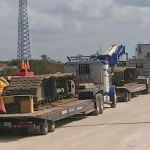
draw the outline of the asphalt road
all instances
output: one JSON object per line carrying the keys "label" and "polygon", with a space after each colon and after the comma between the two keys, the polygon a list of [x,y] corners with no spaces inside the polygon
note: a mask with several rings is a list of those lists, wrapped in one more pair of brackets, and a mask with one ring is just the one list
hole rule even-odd
{"label": "asphalt road", "polygon": [[144,95],[135,98],[131,101],[127,103],[119,103],[116,109],[106,109],[102,115],[96,116],[92,116],[85,118],[77,118],[67,119],[57,123],[59,127],[58,127],[54,133],[50,133],[45,136],[21,136],[17,134],[13,135],[14,134],[5,135],[4,137],[0,136],[0,150],[31,150],[91,150],[134,150],[150,150],[150,95]]}

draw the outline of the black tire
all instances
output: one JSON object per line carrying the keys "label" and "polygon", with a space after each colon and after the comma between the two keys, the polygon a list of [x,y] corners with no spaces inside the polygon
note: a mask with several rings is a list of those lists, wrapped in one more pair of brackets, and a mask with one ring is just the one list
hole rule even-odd
{"label": "black tire", "polygon": [[124,97],[123,100],[124,102],[128,102],[128,98],[126,97]]}
{"label": "black tire", "polygon": [[117,104],[117,100],[115,100],[115,102],[111,104],[111,108],[116,108]]}
{"label": "black tire", "polygon": [[55,123],[54,121],[53,121],[48,121],[48,132],[54,132],[55,130],[55,126],[56,128]]}
{"label": "black tire", "polygon": [[99,94],[100,100],[99,98],[100,104],[100,109],[99,114],[103,114],[104,108],[104,99],[102,94]]}
{"label": "black tire", "polygon": [[117,95],[113,103],[111,104],[111,108],[116,108],[117,104],[117,98],[118,100]]}
{"label": "black tire", "polygon": [[104,103],[102,94],[96,94],[96,98],[95,107],[95,111],[93,113],[94,115],[98,115],[103,113],[104,107]]}
{"label": "black tire", "polygon": [[46,120],[44,123],[43,121],[40,125],[40,135],[47,135],[48,133],[48,124]]}
{"label": "black tire", "polygon": [[128,92],[128,101],[131,101],[131,94],[132,93]]}
{"label": "black tire", "polygon": [[95,103],[95,111],[93,113],[95,116],[99,115],[100,110],[98,109],[100,109],[99,102],[97,100]]}
{"label": "black tire", "polygon": [[30,128],[22,128],[19,130],[21,135],[26,135],[30,134],[29,129]]}
{"label": "black tire", "polygon": [[130,101],[129,100],[128,95],[128,91],[126,94],[126,97],[123,97],[123,101],[126,102]]}

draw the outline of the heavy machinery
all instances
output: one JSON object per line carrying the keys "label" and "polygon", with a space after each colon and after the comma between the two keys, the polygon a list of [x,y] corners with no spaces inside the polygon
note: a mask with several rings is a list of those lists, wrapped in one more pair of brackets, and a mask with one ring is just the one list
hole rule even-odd
{"label": "heavy machinery", "polygon": [[[36,132],[40,134],[45,135],[49,132],[54,132],[55,128],[55,121],[79,114],[84,114],[82,115],[91,114],[98,115],[103,113],[104,104],[104,100],[109,102],[112,107],[116,107],[116,100],[115,87],[110,87],[108,83],[109,79],[108,72],[108,66],[107,62],[103,61],[103,65],[98,60],[97,65],[100,64],[99,68],[103,69],[103,74],[94,81],[100,82],[103,84],[93,84],[92,82],[87,84],[83,83],[80,87],[76,76],[71,73],[59,73],[43,75],[37,75],[21,73],[15,73],[5,91],[0,99],[0,116],[0,130],[7,129],[21,129],[26,130],[30,132]],[[88,73],[88,66],[86,66],[86,70]],[[103,80],[101,76],[105,76]],[[85,87],[90,87],[87,89],[83,88]]]}
{"label": "heavy machinery", "polygon": [[107,60],[109,64],[109,66],[117,66],[120,62],[124,62],[119,60],[121,59],[120,58],[124,55],[126,54],[126,59],[128,56],[128,55],[125,51],[125,46],[122,45],[118,46],[115,44],[113,45],[108,49],[103,53],[105,54],[98,55],[100,54],[93,55],[90,57],[94,59],[97,58],[100,60]]}
{"label": "heavy machinery", "polygon": [[138,72],[137,68],[133,67],[117,67],[113,69],[115,70],[114,71],[112,77],[112,84],[116,86],[116,90],[118,99],[118,101],[122,101],[126,102],[130,101],[133,96],[141,94],[148,94],[150,89],[150,83],[149,78],[145,76],[142,77],[138,76]]}
{"label": "heavy machinery", "polygon": [[[103,96],[99,89],[103,87],[96,86],[93,93],[92,88],[87,91],[79,91],[76,87],[77,83],[76,78],[73,74],[69,73],[62,74],[58,73],[54,74],[44,75],[30,77],[24,76],[12,77],[12,79],[9,86],[7,87],[2,99],[0,96],[0,111],[5,114],[0,114],[0,130],[7,129],[22,129],[31,132],[41,133],[39,134],[45,135],[49,132],[54,132],[55,128],[55,121],[72,116],[77,114],[81,114],[85,115],[91,113],[97,115],[103,113]],[[56,80],[64,80],[64,84],[63,86],[64,90],[60,90],[63,94],[63,98],[58,99],[58,96],[62,95],[57,91]],[[110,92],[110,96],[112,101],[116,101],[112,99],[115,98],[113,87]],[[78,98],[73,95],[78,92]],[[85,93],[88,94],[88,97],[84,97]],[[62,88],[61,86],[58,88]],[[48,100],[52,100],[51,102]]]}
{"label": "heavy machinery", "polygon": [[[45,135],[49,132],[54,132],[55,128],[55,121],[79,114],[87,115],[91,113],[95,115],[103,114],[104,103],[110,104],[112,108],[115,108],[117,104],[117,100],[116,93],[118,85],[114,86],[111,82],[111,78],[116,75],[109,73],[111,66],[116,66],[109,62],[113,57],[104,57],[108,59],[99,59],[97,54],[90,56],[81,56],[70,58],[68,62],[66,63],[65,68],[69,73],[59,73],[43,75],[34,75],[34,73],[25,73],[26,71],[22,73],[15,73],[11,80],[10,84],[6,88],[5,92],[3,93],[3,97],[0,97],[0,112],[4,114],[0,114],[0,130],[7,129],[27,129],[27,131],[41,133],[39,134]],[[141,83],[145,82],[145,78],[138,81],[142,82]],[[122,82],[122,78],[118,81]],[[115,50],[112,54],[114,54]]]}
{"label": "heavy machinery", "polygon": [[25,63],[25,61],[22,61],[21,68],[19,72],[16,72],[12,74],[12,76],[8,76],[4,75],[6,76],[1,76],[0,79],[0,95],[2,95],[6,88],[9,84],[12,78],[13,75],[14,76],[34,76],[34,72],[31,72],[30,69],[30,65],[28,61],[28,59]]}
{"label": "heavy machinery", "polygon": [[[149,93],[150,87],[149,83],[150,85],[149,78],[145,76],[143,76],[139,77],[137,68],[133,67],[127,67],[125,62],[128,61],[128,53],[125,52],[125,46],[121,45],[117,47],[116,45],[112,45],[113,48],[109,48],[104,54],[110,56],[106,58],[108,58],[111,69],[111,72],[112,84],[116,86],[116,90],[117,96],[118,101],[122,101],[126,102],[130,101],[132,97],[138,94],[140,94]],[[119,60],[122,55],[126,54],[126,61],[122,61]]]}
{"label": "heavy machinery", "polygon": [[2,95],[5,89],[9,84],[6,80],[5,78],[1,77],[0,78],[0,95]]}

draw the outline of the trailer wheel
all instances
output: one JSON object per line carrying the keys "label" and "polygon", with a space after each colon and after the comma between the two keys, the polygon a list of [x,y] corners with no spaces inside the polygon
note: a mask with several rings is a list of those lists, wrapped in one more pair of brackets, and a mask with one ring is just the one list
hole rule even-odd
{"label": "trailer wheel", "polygon": [[95,107],[95,111],[93,113],[94,115],[98,115],[103,113],[104,107],[104,103],[102,94],[96,94],[96,98]]}
{"label": "trailer wheel", "polygon": [[26,135],[30,134],[29,129],[30,128],[22,128],[21,127],[20,132],[22,135]]}
{"label": "trailer wheel", "polygon": [[124,98],[123,96],[123,101],[126,102],[130,101],[129,100],[128,96],[128,92],[126,92]]}
{"label": "trailer wheel", "polygon": [[131,99],[131,94],[132,93],[128,92],[128,101],[132,100]]}
{"label": "trailer wheel", "polygon": [[46,120],[44,121],[46,122],[42,122],[40,125],[40,134],[43,135],[47,135],[48,133],[48,124]]}
{"label": "trailer wheel", "polygon": [[55,130],[55,122],[53,121],[48,121],[48,132],[54,132]]}
{"label": "trailer wheel", "polygon": [[124,102],[128,102],[128,97],[124,97],[123,100]]}

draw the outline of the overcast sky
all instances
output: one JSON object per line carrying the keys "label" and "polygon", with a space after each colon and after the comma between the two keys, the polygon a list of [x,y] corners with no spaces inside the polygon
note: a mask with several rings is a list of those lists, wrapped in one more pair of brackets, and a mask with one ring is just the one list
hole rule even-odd
{"label": "overcast sky", "polygon": [[[102,52],[108,49],[111,45],[115,44],[119,45],[122,44],[126,46],[126,50],[130,55],[130,56],[135,54],[135,48],[137,43],[150,43],[150,0],[28,0],[28,14],[29,18],[30,32],[31,48],[32,58],[39,58],[42,54],[46,54],[50,57],[54,59],[59,59],[65,61],[67,56],[79,54],[83,54],[85,55],[95,53],[97,49],[98,51],[101,44]],[[8,60],[16,58],[17,52],[17,30],[18,8],[18,0],[0,0],[0,60]]]}

